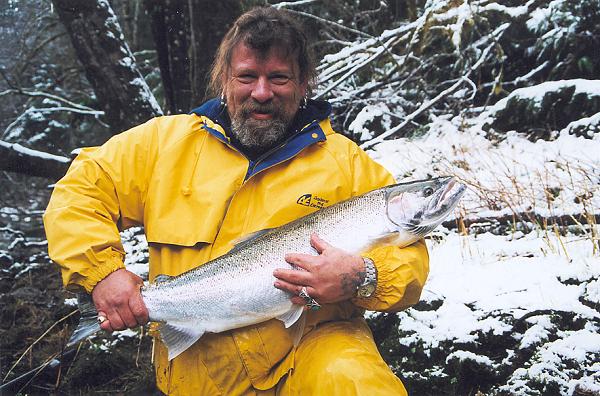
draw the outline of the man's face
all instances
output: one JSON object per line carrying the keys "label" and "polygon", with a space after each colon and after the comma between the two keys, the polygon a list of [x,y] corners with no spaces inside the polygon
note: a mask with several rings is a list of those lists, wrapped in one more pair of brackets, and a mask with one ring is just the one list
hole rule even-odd
{"label": "man's face", "polygon": [[233,49],[228,76],[224,82],[224,87],[227,107],[232,123],[233,132],[244,147],[259,152],[266,151],[283,138],[299,107],[300,102],[306,91],[306,83],[299,82],[299,68],[294,56],[286,56],[285,50],[275,47],[271,48],[265,56],[241,43]]}

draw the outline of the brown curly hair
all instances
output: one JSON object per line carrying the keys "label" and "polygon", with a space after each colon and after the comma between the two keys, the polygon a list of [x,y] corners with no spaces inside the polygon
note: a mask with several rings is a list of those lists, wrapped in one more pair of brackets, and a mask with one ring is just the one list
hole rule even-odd
{"label": "brown curly hair", "polygon": [[257,7],[240,16],[226,34],[219,47],[210,72],[209,92],[215,96],[219,96],[223,91],[223,81],[222,76],[228,74],[229,70],[233,48],[241,42],[247,46],[259,52],[260,56],[266,56],[271,48],[276,47],[286,51],[286,56],[295,56],[300,70],[300,82],[307,82],[307,91],[310,92],[315,80],[316,70],[313,54],[307,43],[307,38],[302,25],[287,12],[273,7]]}

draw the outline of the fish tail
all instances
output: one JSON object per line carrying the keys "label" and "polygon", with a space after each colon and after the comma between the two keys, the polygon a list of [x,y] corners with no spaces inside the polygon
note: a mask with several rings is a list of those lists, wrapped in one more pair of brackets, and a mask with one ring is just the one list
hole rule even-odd
{"label": "fish tail", "polygon": [[80,293],[77,297],[80,314],[80,320],[78,326],[67,343],[67,347],[70,347],[101,330],[100,326],[97,320],[97,312],[90,295],[86,293]]}

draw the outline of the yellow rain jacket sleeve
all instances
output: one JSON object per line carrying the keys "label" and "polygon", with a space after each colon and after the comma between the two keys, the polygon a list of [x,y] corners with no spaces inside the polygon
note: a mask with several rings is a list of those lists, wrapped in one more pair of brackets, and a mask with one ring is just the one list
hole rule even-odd
{"label": "yellow rain jacket sleeve", "polygon": [[[292,142],[291,153],[267,164],[251,162],[229,145],[224,129],[204,116],[192,114],[157,118],[114,137],[101,147],[85,149],[78,156],[63,179],[57,183],[44,217],[50,256],[60,266],[65,286],[70,290],[84,289],[89,292],[105,276],[123,266],[123,252],[118,231],[136,224],[143,225],[148,243],[151,281],[159,274],[178,275],[226,253],[233,247],[233,241],[256,231],[280,226],[321,208],[394,182],[392,176],[347,138],[334,132],[328,119],[306,125],[299,141]],[[168,361],[165,346],[157,340],[154,360],[158,388],[168,394],[239,394],[249,387],[262,390],[272,389],[295,368],[296,351],[291,334],[279,320],[273,320],[217,334],[206,334],[195,344],[172,361]],[[360,332],[372,343],[362,317],[364,310],[396,311],[416,303],[428,273],[428,258],[425,244],[420,241],[406,248],[386,247],[364,253],[374,261],[378,271],[378,285],[373,297],[322,306],[321,310],[307,313],[304,335],[333,321],[343,321],[353,328],[351,323],[362,323]]]}
{"label": "yellow rain jacket sleeve", "polygon": [[97,283],[112,272],[124,267],[123,260],[124,253],[118,230],[142,224],[148,174],[155,157],[155,121],[150,121],[133,129],[126,134],[117,135],[102,147],[83,149],[71,165],[66,175],[56,184],[48,207],[44,215],[44,223],[49,244],[48,248],[50,256],[61,268],[63,281],[67,289],[73,291],[85,290],[89,293]]}

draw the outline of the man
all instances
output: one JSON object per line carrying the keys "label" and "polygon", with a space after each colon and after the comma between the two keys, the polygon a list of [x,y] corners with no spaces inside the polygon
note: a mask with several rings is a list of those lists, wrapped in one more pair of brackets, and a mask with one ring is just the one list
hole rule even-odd
{"label": "man", "polygon": [[[285,13],[272,8],[257,8],[241,16],[225,37],[219,49],[211,77],[212,88],[221,99],[212,99],[188,115],[159,117],[112,138],[103,147],[84,149],[55,189],[45,217],[50,255],[61,267],[66,288],[91,292],[104,330],[112,331],[145,324],[149,316],[138,291],[143,280],[124,269],[118,229],[143,224],[149,245],[151,281],[159,274],[176,275],[226,253],[240,237],[262,229],[277,227],[326,206],[393,182],[393,178],[353,143],[332,131],[328,117],[332,108],[325,102],[306,100],[315,73],[305,36],[298,24]],[[348,255],[314,235],[306,238],[319,254],[314,256],[290,253],[284,258],[307,271],[277,270],[274,274],[274,287],[289,291],[295,304],[317,303],[322,309],[306,311],[305,332],[297,348],[280,321],[274,320],[218,334],[207,334],[169,363],[165,347],[158,341],[155,356],[157,385],[165,394],[240,395],[244,394],[289,395],[405,395],[403,386],[383,361],[362,316],[365,309],[396,312],[417,302],[428,271],[428,256],[423,240],[406,248],[386,247],[363,253],[364,257]]]}

